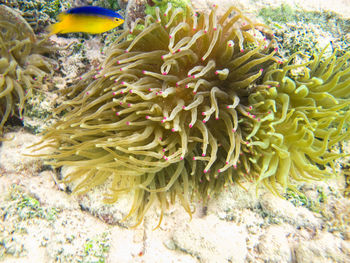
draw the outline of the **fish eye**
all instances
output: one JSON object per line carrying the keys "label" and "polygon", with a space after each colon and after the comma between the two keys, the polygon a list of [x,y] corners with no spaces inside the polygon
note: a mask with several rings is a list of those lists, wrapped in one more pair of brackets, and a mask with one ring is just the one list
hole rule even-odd
{"label": "fish eye", "polygon": [[119,18],[115,18],[115,21],[118,22],[119,20]]}

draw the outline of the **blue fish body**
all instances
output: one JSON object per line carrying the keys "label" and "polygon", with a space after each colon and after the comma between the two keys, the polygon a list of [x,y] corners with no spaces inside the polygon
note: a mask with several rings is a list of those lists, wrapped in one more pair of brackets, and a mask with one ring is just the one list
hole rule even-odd
{"label": "blue fish body", "polygon": [[84,6],[70,9],[65,12],[60,14],[58,17],[59,22],[54,24],[49,27],[50,35],[61,33],[66,33],[83,32],[87,33],[96,34],[102,33],[110,30],[122,24],[124,20],[122,16],[112,10],[106,9],[101,7],[93,6]]}
{"label": "blue fish body", "polygon": [[123,17],[117,13],[111,10],[96,6],[82,6],[84,7],[79,7],[73,8],[65,12],[68,14],[87,15],[93,15],[110,17],[123,19]]}

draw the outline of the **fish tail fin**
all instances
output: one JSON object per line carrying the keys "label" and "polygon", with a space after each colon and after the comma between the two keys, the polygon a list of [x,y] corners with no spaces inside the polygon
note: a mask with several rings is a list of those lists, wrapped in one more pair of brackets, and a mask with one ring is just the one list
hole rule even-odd
{"label": "fish tail fin", "polygon": [[49,25],[47,28],[47,29],[49,32],[49,36],[51,36],[58,33],[62,31],[62,21],[65,19],[63,18],[67,15],[64,13],[62,13],[58,15],[57,18],[60,21],[54,24]]}
{"label": "fish tail fin", "polygon": [[61,31],[61,27],[60,23],[54,23],[56,24],[52,24],[47,27],[47,29],[49,32],[49,36],[51,36],[60,32]]}

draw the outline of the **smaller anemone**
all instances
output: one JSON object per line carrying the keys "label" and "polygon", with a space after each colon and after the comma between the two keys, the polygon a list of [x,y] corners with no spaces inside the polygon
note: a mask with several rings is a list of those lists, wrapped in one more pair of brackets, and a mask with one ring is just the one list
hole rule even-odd
{"label": "smaller anemone", "polygon": [[[301,65],[295,65],[291,63],[298,53],[293,54],[283,66],[275,64],[269,68],[264,76],[262,85],[258,86],[256,92],[249,96],[249,110],[245,114],[245,138],[250,149],[250,161],[247,165],[247,172],[250,173],[272,191],[278,194],[277,182],[285,189],[292,186],[289,178],[299,181],[312,180],[320,180],[335,174],[335,160],[345,155],[334,150],[335,146],[340,142],[350,137],[350,131],[348,126],[350,119],[350,113],[349,109],[350,101],[350,52],[338,58],[336,50],[329,58],[324,58],[323,51],[320,55],[314,55],[314,58]],[[303,72],[293,77],[292,72]],[[332,172],[325,167],[330,165]]]}
{"label": "smaller anemone", "polygon": [[0,5],[0,134],[9,116],[16,115],[16,110],[18,107],[18,115],[21,120],[23,117],[23,111],[25,102],[32,94],[33,88],[40,88],[47,77],[53,74],[53,62],[42,54],[49,52],[50,48],[45,40],[38,40],[27,22],[14,10],[4,5]]}

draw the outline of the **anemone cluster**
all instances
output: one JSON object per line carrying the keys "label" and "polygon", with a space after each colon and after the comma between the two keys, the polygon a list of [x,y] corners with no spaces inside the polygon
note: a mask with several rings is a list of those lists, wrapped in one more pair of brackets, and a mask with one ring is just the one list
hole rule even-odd
{"label": "anemone cluster", "polygon": [[[27,98],[32,95],[33,88],[39,88],[43,83],[44,79],[53,73],[53,62],[41,54],[49,51],[49,46],[45,41],[41,41],[37,39],[31,28],[23,18],[14,10],[4,5],[0,5],[0,134],[3,127],[9,116],[18,115],[22,120],[23,114],[24,104]],[[18,108],[18,114],[16,113]]]}
{"label": "anemone cluster", "polygon": [[[120,30],[120,36],[108,51],[106,60],[98,70],[85,74],[78,83],[66,93],[68,100],[56,110],[56,114],[66,113],[59,121],[44,133],[39,147],[55,147],[55,153],[44,156],[55,159],[50,163],[56,167],[69,166],[76,168],[65,176],[64,182],[75,182],[75,192],[83,193],[110,180],[110,190],[106,195],[106,202],[115,202],[123,193],[134,192],[134,199],[128,216],[135,214],[137,221],[141,222],[144,215],[154,201],[159,200],[161,211],[160,221],[167,205],[178,198],[187,212],[191,215],[190,201],[194,196],[205,201],[214,193],[220,192],[226,183],[240,183],[241,178],[263,182],[269,187],[277,191],[276,181],[286,187],[290,175],[296,179],[318,177],[326,173],[315,165],[331,163],[338,155],[328,152],[330,146],[349,135],[342,130],[348,118],[346,92],[349,88],[349,74],[347,57],[338,60],[333,56],[322,63],[318,57],[305,65],[293,66],[288,62],[281,66],[272,41],[266,40],[258,29],[264,29],[264,25],[254,23],[235,8],[230,8],[220,19],[216,15],[216,7],[208,14],[199,14],[191,10],[173,9],[170,5],[163,14],[156,8],[155,16],[148,16],[143,20],[137,20],[130,30]],[[290,70],[297,67],[305,69],[305,75],[295,80],[288,77]]]}
{"label": "anemone cluster", "polygon": [[[266,71],[262,83],[255,92],[250,95],[248,99],[250,111],[246,113],[244,122],[249,123],[246,135],[246,139],[251,150],[249,169],[259,181],[261,181],[274,192],[278,193],[276,182],[284,188],[290,186],[289,178],[299,181],[304,180],[319,180],[331,176],[335,171],[335,160],[345,155],[333,150],[341,141],[349,138],[350,134],[349,126],[350,116],[349,106],[350,102],[350,52],[338,59],[335,51],[330,57],[324,58],[322,53],[302,65],[294,65],[290,62],[297,53],[291,56],[283,66],[273,65]],[[297,77],[292,78],[291,71],[298,69],[303,73]],[[333,170],[325,168],[329,165]],[[254,120],[251,116],[256,116]]]}

